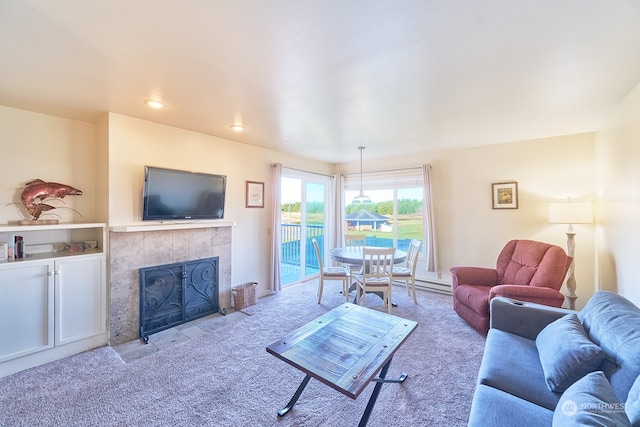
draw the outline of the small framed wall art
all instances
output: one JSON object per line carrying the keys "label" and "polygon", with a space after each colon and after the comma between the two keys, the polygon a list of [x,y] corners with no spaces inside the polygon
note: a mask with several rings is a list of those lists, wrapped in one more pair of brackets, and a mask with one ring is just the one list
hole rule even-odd
{"label": "small framed wall art", "polygon": [[246,181],[246,208],[264,208],[264,182]]}
{"label": "small framed wall art", "polygon": [[508,182],[492,183],[492,193],[493,209],[518,209],[518,187],[516,181],[512,181]]}

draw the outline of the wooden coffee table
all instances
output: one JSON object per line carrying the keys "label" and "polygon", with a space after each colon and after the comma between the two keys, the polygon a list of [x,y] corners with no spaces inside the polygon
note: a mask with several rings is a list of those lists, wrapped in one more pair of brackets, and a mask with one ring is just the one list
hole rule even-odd
{"label": "wooden coffee table", "polygon": [[359,424],[365,427],[374,406],[383,383],[401,383],[408,377],[404,372],[398,379],[385,379],[394,354],[418,325],[416,322],[353,304],[345,303],[292,332],[268,346],[265,350],[305,373],[306,376],[289,402],[277,415],[283,416],[293,407],[311,378],[316,379],[355,400],[370,382],[377,382]]}

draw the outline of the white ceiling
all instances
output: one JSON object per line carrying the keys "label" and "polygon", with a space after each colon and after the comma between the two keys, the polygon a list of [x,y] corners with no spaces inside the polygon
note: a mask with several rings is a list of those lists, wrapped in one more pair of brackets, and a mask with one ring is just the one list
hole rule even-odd
{"label": "white ceiling", "polygon": [[[0,104],[90,121],[109,111],[334,163],[359,159],[358,145],[365,145],[370,158],[514,141],[597,130],[615,106],[640,82],[640,0],[241,0],[0,0]],[[158,96],[169,105],[162,111],[150,111],[141,101]],[[249,129],[241,135],[228,129],[233,122],[244,123]]]}

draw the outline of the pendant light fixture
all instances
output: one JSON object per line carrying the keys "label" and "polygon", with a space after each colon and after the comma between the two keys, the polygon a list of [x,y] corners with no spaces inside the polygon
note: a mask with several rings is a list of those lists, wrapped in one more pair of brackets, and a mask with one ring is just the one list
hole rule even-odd
{"label": "pendant light fixture", "polygon": [[363,151],[365,148],[365,146],[359,146],[358,148],[360,151],[360,190],[359,195],[352,200],[352,204],[371,204],[372,202],[370,198],[363,193],[363,172],[362,161]]}

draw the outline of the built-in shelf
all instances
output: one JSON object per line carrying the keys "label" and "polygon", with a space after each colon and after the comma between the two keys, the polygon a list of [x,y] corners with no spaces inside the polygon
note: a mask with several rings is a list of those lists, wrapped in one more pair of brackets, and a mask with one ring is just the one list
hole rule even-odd
{"label": "built-in shelf", "polygon": [[[106,253],[106,223],[60,223],[59,224],[25,225],[10,224],[6,225],[0,225],[0,242],[5,242],[9,245],[13,245],[15,236],[22,236],[24,244],[24,256],[20,258],[13,258],[0,260],[0,267],[20,263],[58,258],[100,254]],[[93,246],[84,246],[93,241]]]}
{"label": "built-in shelf", "polygon": [[112,226],[108,229],[112,232],[131,232],[160,231],[178,229],[210,228],[221,227],[228,227],[237,225],[235,221],[200,221],[196,222],[164,222],[160,223],[156,222],[148,224],[139,223],[130,225]]}

